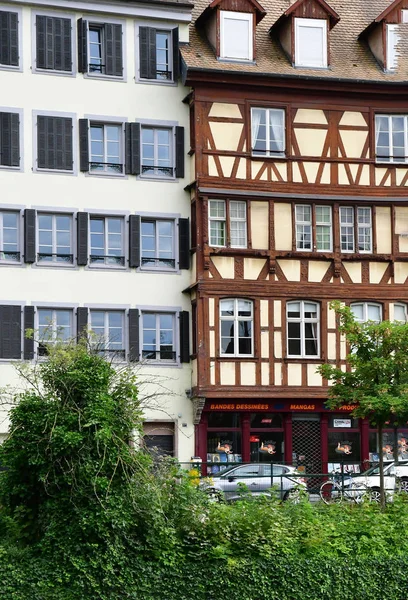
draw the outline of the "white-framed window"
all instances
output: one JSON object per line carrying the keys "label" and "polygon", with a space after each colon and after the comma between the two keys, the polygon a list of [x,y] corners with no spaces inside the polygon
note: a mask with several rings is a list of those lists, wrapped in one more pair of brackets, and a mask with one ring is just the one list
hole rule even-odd
{"label": "white-framed window", "polygon": [[394,24],[386,24],[386,68],[391,71],[397,68],[398,61],[397,50],[398,42],[400,38],[398,31],[398,25]]}
{"label": "white-framed window", "polygon": [[81,70],[91,75],[106,77],[123,78],[124,74],[124,70],[123,47],[125,46],[124,35],[124,28],[123,23],[108,23],[97,20],[89,22],[82,20],[78,30],[85,39],[81,39],[79,46],[86,43],[86,55],[81,57],[81,62],[87,62],[81,65]]}
{"label": "white-framed window", "polygon": [[394,303],[394,322],[401,324],[405,324],[406,323],[408,319],[407,306],[405,303]]}
{"label": "white-framed window", "polygon": [[320,324],[320,308],[318,303],[307,301],[292,301],[287,303],[287,356],[299,358],[316,357],[320,356],[320,334],[319,330]]}
{"label": "white-framed window", "polygon": [[364,323],[370,321],[374,323],[380,323],[382,320],[382,307],[380,304],[372,302],[356,302],[349,305],[356,321],[360,323]]}
{"label": "white-framed window", "polygon": [[295,66],[302,67],[326,68],[328,64],[327,41],[327,23],[326,19],[295,18]]}
{"label": "white-framed window", "polygon": [[36,312],[37,316],[38,342],[37,352],[39,356],[48,356],[48,347],[58,342],[67,343],[73,338],[73,311],[69,309],[38,308]]}
{"label": "white-framed window", "polygon": [[224,299],[220,301],[220,356],[233,356],[237,357],[244,356],[253,356],[253,302],[249,300],[234,298],[236,299]]}
{"label": "white-framed window", "polygon": [[89,141],[90,145],[89,152],[90,161],[88,170],[92,173],[99,173],[122,174],[124,169],[123,148],[123,128],[121,124],[91,122],[89,129]]}
{"label": "white-framed window", "polygon": [[404,163],[408,161],[408,115],[383,115],[375,115],[376,160],[379,162]]}
{"label": "white-framed window", "polygon": [[142,359],[147,361],[176,362],[176,350],[175,337],[176,315],[173,313],[166,313],[142,312]]}
{"label": "white-framed window", "polygon": [[90,217],[89,223],[90,239],[90,265],[96,265],[125,266],[125,250],[124,221],[123,217],[108,217],[96,215]]}
{"label": "white-framed window", "polygon": [[209,200],[209,242],[211,246],[218,247],[247,248],[247,206],[245,201],[225,200]]}
{"label": "white-framed window", "polygon": [[[330,206],[295,205],[296,236],[296,249],[300,251],[312,251],[312,250],[332,252],[332,211]],[[313,227],[313,220],[312,216],[314,210],[315,227]]]}
{"label": "white-framed window", "polygon": [[285,135],[285,110],[283,109],[253,107],[251,110],[252,156],[261,156],[284,157],[286,144]]}
{"label": "white-framed window", "polygon": [[73,236],[72,215],[43,213],[37,213],[37,237],[38,241],[37,252],[37,264],[55,263],[66,264],[73,264]]}
{"label": "white-framed window", "polygon": [[370,253],[373,251],[372,244],[372,212],[370,207],[340,207],[339,215],[340,225],[341,252],[347,253],[351,253],[356,251],[360,253]]}
{"label": "white-framed window", "polygon": [[147,268],[174,269],[176,265],[175,248],[175,224],[174,220],[168,219],[141,218],[141,266]]}
{"label": "white-framed window", "polygon": [[403,23],[407,23],[408,21],[408,10],[406,9],[402,9],[401,12],[401,22]]}
{"label": "white-framed window", "polygon": [[141,130],[141,174],[147,176],[153,177],[174,178],[174,141],[173,128],[146,126],[142,125]]}
{"label": "white-framed window", "polygon": [[0,211],[0,261],[6,261],[19,262],[21,258],[20,249],[20,237],[19,228],[20,215],[18,212],[6,211]]}
{"label": "white-framed window", "polygon": [[91,309],[89,313],[90,317],[90,328],[93,334],[93,342],[96,349],[105,355],[111,356],[113,358],[120,358],[124,359],[126,355],[125,332],[125,324],[124,319],[125,315],[123,311],[111,311],[95,310]]}
{"label": "white-framed window", "polygon": [[233,12],[220,10],[220,58],[225,59],[253,61],[253,14],[249,13]]}

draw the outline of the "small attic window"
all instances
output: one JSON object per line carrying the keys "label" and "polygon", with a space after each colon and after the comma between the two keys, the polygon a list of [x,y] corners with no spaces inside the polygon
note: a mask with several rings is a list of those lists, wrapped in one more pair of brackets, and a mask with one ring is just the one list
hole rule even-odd
{"label": "small attic window", "polygon": [[408,23],[408,10],[406,9],[402,9],[401,12],[401,22],[404,23]]}
{"label": "small attic window", "polygon": [[226,11],[220,11],[220,58],[228,60],[238,60],[253,61],[253,13],[246,13]]}
{"label": "small attic window", "polygon": [[326,19],[295,18],[295,66],[301,67],[322,68],[326,68],[328,64],[327,47],[327,23]]}
{"label": "small attic window", "polygon": [[396,69],[397,65],[397,46],[399,39],[398,29],[398,25],[394,24],[388,24],[386,27],[387,42],[386,57],[386,68],[391,71]]}

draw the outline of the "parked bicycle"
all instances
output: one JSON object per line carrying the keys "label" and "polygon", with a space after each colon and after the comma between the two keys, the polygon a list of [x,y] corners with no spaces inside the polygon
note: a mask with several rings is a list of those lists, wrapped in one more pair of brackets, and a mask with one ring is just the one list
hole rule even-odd
{"label": "parked bicycle", "polygon": [[319,491],[321,500],[326,504],[340,504],[343,500],[351,502],[360,503],[366,499],[370,500],[371,496],[370,491],[366,484],[360,482],[354,482],[352,478],[343,474],[338,471],[333,471],[329,479],[322,484]]}

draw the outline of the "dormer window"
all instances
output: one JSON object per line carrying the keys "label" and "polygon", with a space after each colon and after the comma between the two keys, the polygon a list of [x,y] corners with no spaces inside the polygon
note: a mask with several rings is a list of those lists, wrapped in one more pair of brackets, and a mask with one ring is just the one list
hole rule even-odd
{"label": "dormer window", "polygon": [[391,71],[397,69],[397,46],[399,39],[398,29],[398,25],[394,24],[387,24],[386,29],[387,42],[386,63],[386,68]]}
{"label": "dormer window", "polygon": [[327,68],[328,63],[327,52],[327,19],[295,18],[295,66],[300,67],[323,68]]}
{"label": "dormer window", "polygon": [[408,10],[406,9],[402,9],[401,12],[401,22],[404,23],[408,23]]}
{"label": "dormer window", "polygon": [[220,58],[228,60],[240,60],[253,61],[253,13],[232,12],[220,10]]}

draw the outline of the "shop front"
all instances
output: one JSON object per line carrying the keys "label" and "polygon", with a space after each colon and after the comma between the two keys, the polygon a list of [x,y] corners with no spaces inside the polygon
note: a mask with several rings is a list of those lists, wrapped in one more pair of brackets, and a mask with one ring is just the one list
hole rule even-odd
{"label": "shop front", "polygon": [[[335,411],[329,411],[321,400],[295,401],[236,401],[206,400],[196,435],[196,453],[202,458],[204,469],[209,474],[215,474],[226,468],[229,463],[252,462],[270,462],[293,465],[302,471],[310,473],[325,473],[342,468],[347,472],[360,473],[378,460],[380,450],[376,429],[371,429],[367,420],[356,419],[351,417],[354,406],[346,405]],[[393,448],[397,442],[400,459],[408,459],[408,426],[395,432],[392,428],[384,430],[383,454],[385,459],[392,460]]]}

